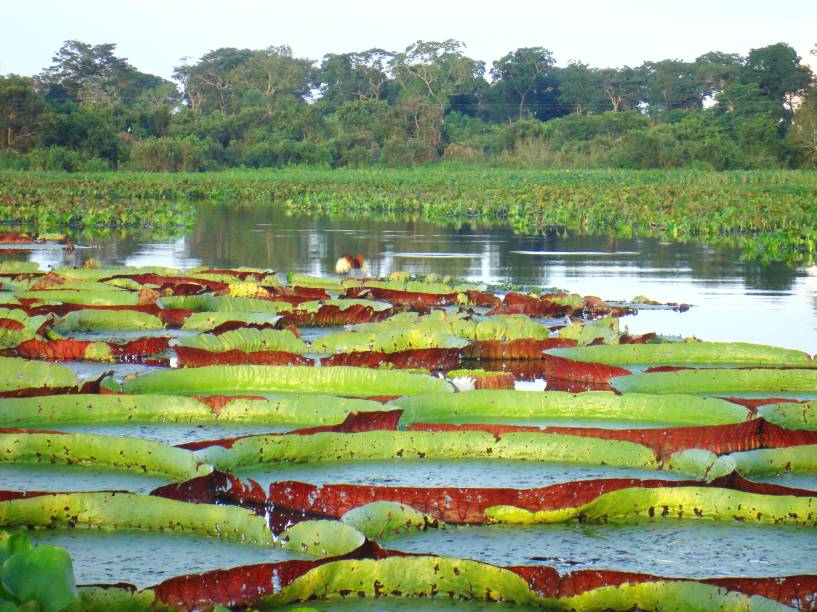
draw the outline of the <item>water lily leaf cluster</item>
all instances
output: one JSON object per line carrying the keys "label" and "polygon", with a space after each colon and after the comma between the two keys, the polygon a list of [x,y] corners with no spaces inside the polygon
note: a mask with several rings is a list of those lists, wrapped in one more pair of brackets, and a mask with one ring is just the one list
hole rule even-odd
{"label": "water lily leaf cluster", "polygon": [[[66,469],[81,483],[87,473],[122,474],[123,490],[28,490],[13,483],[0,493],[0,528],[174,532],[277,550],[287,560],[175,577],[148,588],[76,588],[69,556],[46,544],[30,547],[16,533],[0,539],[0,602],[55,610],[272,607],[343,597],[449,597],[573,609],[764,608],[801,607],[817,595],[817,576],[686,579],[610,571],[564,574],[544,565],[498,566],[474,560],[382,549],[439,528],[456,542],[459,525],[520,527],[563,523],[622,524],[677,523],[691,532],[704,520],[751,529],[770,524],[813,530],[817,492],[781,479],[817,475],[817,428],[813,401],[817,370],[812,356],[786,348],[629,334],[619,322],[644,300],[622,304],[570,293],[489,290],[486,286],[448,278],[397,273],[387,278],[322,278],[257,269],[94,268],[50,271],[4,262],[0,300],[0,467]],[[449,467],[467,465],[532,466],[548,475],[564,470],[592,470],[592,478],[564,478],[535,487],[453,486],[446,482]],[[399,486],[365,478],[355,483],[281,481],[283,471],[298,464],[330,471],[351,464],[399,472],[402,466],[434,466],[433,486]],[[142,432],[172,427],[184,432],[176,441],[147,439]],[[133,475],[157,480],[151,492],[127,490]],[[264,484],[235,475],[249,469],[272,475]],[[76,376],[93,362],[114,373]],[[30,578],[37,571],[53,574],[53,583]]]}

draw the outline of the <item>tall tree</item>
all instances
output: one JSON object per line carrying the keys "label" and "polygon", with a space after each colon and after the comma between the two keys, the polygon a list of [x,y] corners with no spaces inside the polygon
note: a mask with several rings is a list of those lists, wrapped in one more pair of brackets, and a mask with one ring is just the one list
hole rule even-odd
{"label": "tall tree", "polygon": [[804,98],[801,104],[794,114],[789,134],[795,146],[799,148],[813,166],[817,166],[817,87],[812,87]]}
{"label": "tall tree", "polygon": [[737,54],[718,52],[707,52],[695,59],[695,64],[697,71],[697,79],[705,90],[705,97],[712,98],[728,85],[736,80],[741,69],[745,62],[745,58]]}
{"label": "tall tree", "polygon": [[269,99],[282,96],[290,96],[302,102],[310,94],[310,86],[313,79],[313,64],[311,60],[294,58],[290,46],[272,46],[264,50],[254,52],[250,58],[230,72],[234,89],[240,94],[251,90],[260,91]]}
{"label": "tall tree", "polygon": [[32,147],[38,119],[45,110],[45,105],[34,89],[31,78],[10,75],[6,77],[0,76],[0,149],[11,148],[19,152],[25,151]]}
{"label": "tall tree", "polygon": [[647,103],[651,114],[665,113],[671,110],[681,108],[689,109],[700,108],[703,99],[706,94],[706,89],[698,78],[698,71],[695,64],[677,60],[670,59],[654,62],[645,62],[640,69],[644,79],[644,86],[643,99]]}
{"label": "tall tree", "polygon": [[810,85],[813,75],[808,67],[801,64],[801,59],[792,47],[784,43],[779,43],[751,50],[749,54],[744,68],[741,72],[741,80],[746,83],[757,83],[762,93],[785,109],[789,115],[793,113],[796,105],[795,100],[799,98]]}
{"label": "tall tree", "polygon": [[404,52],[395,54],[390,63],[390,68],[398,88],[395,108],[399,115],[405,118],[408,133],[427,150],[426,157],[431,159],[432,151],[442,150],[442,122],[446,111],[450,109],[452,98],[473,92],[479,87],[479,81],[484,73],[484,63],[465,56],[462,51],[464,45],[456,40],[450,39],[442,42],[418,41],[408,47]]}
{"label": "tall tree", "polygon": [[233,82],[234,70],[252,59],[254,52],[248,49],[220,48],[203,55],[195,64],[184,64],[175,68],[173,77],[182,84],[184,100],[194,112],[208,112],[216,110],[224,115],[229,112],[233,99]]}
{"label": "tall tree", "polygon": [[609,68],[600,70],[599,74],[604,92],[610,106],[608,110],[615,112],[635,108],[639,103],[643,94],[644,82],[642,75],[635,69],[626,66],[622,68]]}
{"label": "tall tree", "polygon": [[[555,60],[550,50],[542,47],[525,47],[509,53],[494,62],[491,72],[497,86],[512,91],[518,101],[518,118],[523,119],[527,113],[543,119],[553,115],[553,107],[558,103],[557,84],[551,73]],[[537,108],[532,111],[526,107],[526,103],[535,96]]]}
{"label": "tall tree", "polygon": [[453,95],[467,93],[476,89],[478,80],[484,73],[484,62],[473,60],[463,54],[464,43],[451,39],[442,42],[426,41],[418,41],[401,53],[395,54],[390,63],[391,69],[405,96],[426,98],[432,104],[444,111]]}
{"label": "tall tree", "polygon": [[554,74],[558,83],[559,101],[562,109],[568,108],[577,115],[602,112],[607,109],[608,102],[599,70],[591,68],[586,64],[572,61],[564,68],[554,68]]}
{"label": "tall tree", "polygon": [[356,100],[377,100],[381,98],[389,81],[388,66],[395,53],[374,48],[365,51],[340,54],[326,54],[320,68],[318,79],[321,91],[321,100],[335,108],[346,102]]}
{"label": "tall tree", "polygon": [[63,90],[67,96],[76,101],[95,106],[103,106],[118,102],[130,105],[145,91],[167,83],[163,78],[141,72],[128,63],[126,59],[115,56],[116,45],[111,43],[93,45],[77,40],[67,40],[52,59],[53,64],[39,75],[37,81],[41,88],[57,87]]}

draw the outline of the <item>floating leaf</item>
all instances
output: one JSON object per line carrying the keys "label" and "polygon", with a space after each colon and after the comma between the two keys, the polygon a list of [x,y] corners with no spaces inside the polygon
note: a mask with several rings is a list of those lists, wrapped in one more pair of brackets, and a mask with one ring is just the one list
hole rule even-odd
{"label": "floating leaf", "polygon": [[284,549],[313,557],[333,557],[349,553],[361,547],[365,540],[365,536],[351,525],[339,521],[315,520],[301,522],[284,531],[279,537],[279,541]]}
{"label": "floating leaf", "polygon": [[299,339],[290,330],[260,330],[249,328],[236,329],[217,336],[209,334],[181,337],[176,340],[176,346],[199,349],[211,352],[219,353],[235,349],[246,352],[271,351],[281,351],[291,353],[302,354],[308,352],[307,344]]}
{"label": "floating leaf", "polygon": [[385,371],[350,367],[316,368],[296,366],[251,366],[212,366],[188,370],[169,370],[145,374],[125,381],[123,387],[128,393],[208,393],[228,391],[238,391],[328,393],[343,395],[367,396],[389,394],[412,394],[425,392],[450,390],[449,385],[440,379],[425,375],[395,371]]}
{"label": "floating leaf", "polygon": [[76,375],[69,370],[60,366],[41,362],[36,362],[18,358],[0,357],[0,391],[19,389],[31,387],[66,387],[76,385],[77,381]]}
{"label": "floating leaf", "polygon": [[262,325],[274,325],[280,318],[280,316],[268,313],[248,312],[193,312],[190,316],[185,319],[181,329],[185,330],[208,331],[230,322]]}
{"label": "floating leaf", "polygon": [[474,341],[463,350],[463,358],[469,360],[524,360],[543,359],[546,350],[557,348],[575,346],[577,342],[573,339],[553,338],[547,338],[542,340],[526,339],[522,338],[505,342],[493,340]]}
{"label": "floating leaf", "polygon": [[356,528],[368,538],[375,539],[381,539],[411,531],[422,531],[432,528],[442,528],[446,526],[435,518],[417,511],[409,506],[395,502],[383,501],[375,501],[352,509],[342,515],[341,521]]}
{"label": "floating leaf", "polygon": [[212,352],[200,349],[176,346],[175,350],[177,354],[179,367],[202,367],[214,365],[272,365],[277,366],[288,365],[313,366],[315,362],[311,359],[298,354],[281,351],[261,351],[247,352],[239,350],[230,350],[219,352]]}
{"label": "floating leaf", "polygon": [[425,349],[412,349],[388,353],[375,351],[356,351],[345,353],[340,353],[321,359],[321,366],[328,366],[384,367],[392,367],[400,369],[422,369],[431,371],[440,370],[445,370],[458,367],[460,360],[460,350],[455,348],[427,348]]}
{"label": "floating leaf", "polygon": [[77,599],[77,594],[71,558],[66,550],[53,546],[42,544],[27,550],[18,552],[10,556],[0,567],[0,579],[3,588],[23,605],[35,601],[39,609],[45,612],[56,612],[63,609]]}
{"label": "floating leaf", "polygon": [[171,296],[159,298],[158,304],[162,309],[189,310],[196,312],[251,313],[263,313],[276,314],[290,311],[293,307],[287,302],[244,297],[224,296],[216,296],[209,294],[204,295],[182,296]]}
{"label": "floating leaf", "polygon": [[545,375],[548,381],[556,379],[586,383],[608,383],[612,378],[630,375],[631,371],[618,367],[600,363],[576,361],[548,355],[545,359]]}
{"label": "floating leaf", "polygon": [[56,321],[55,327],[62,332],[94,331],[109,330],[160,330],[165,328],[165,324],[159,317],[152,314],[131,310],[83,309],[69,312]]}
{"label": "floating leaf", "polygon": [[485,390],[462,394],[432,393],[400,398],[392,402],[404,410],[403,423],[423,421],[432,422],[483,419],[520,419],[609,420],[614,421],[664,423],[678,425],[711,425],[743,422],[751,416],[746,408],[721,399],[676,394],[658,396],[635,393],[621,396],[611,392],[587,392],[578,395],[562,392],[506,391]]}
{"label": "floating leaf", "polygon": [[62,463],[158,475],[180,480],[187,479],[195,475],[208,472],[211,468],[201,464],[193,454],[183,449],[148,440],[83,433],[67,433],[53,432],[45,433],[8,430],[0,430],[0,447],[5,450],[0,455],[0,462],[15,463]]}
{"label": "floating leaf", "polygon": [[120,492],[82,492],[78,493],[50,493],[31,497],[0,501],[0,526],[12,527],[25,526],[40,528],[91,528],[112,530],[116,529],[154,531],[171,531],[196,534],[210,537],[240,540],[251,544],[272,545],[272,535],[263,519],[251,511],[238,507],[184,502],[160,497]]}
{"label": "floating leaf", "polygon": [[703,368],[677,371],[639,374],[614,378],[609,382],[613,387],[624,394],[633,392],[659,394],[683,392],[697,394],[760,393],[778,393],[783,392],[794,393],[813,392],[817,387],[817,369],[749,368]]}
{"label": "floating leaf", "polygon": [[805,352],[762,345],[745,343],[696,342],[691,343],[672,342],[674,343],[602,345],[572,348],[562,348],[549,351],[550,354],[573,360],[593,362],[616,365],[666,365],[713,364],[817,367],[817,363]]}
{"label": "floating leaf", "polygon": [[324,395],[294,393],[270,399],[233,397],[216,397],[202,398],[174,395],[135,395],[113,394],[91,395],[57,395],[3,400],[0,404],[0,422],[19,427],[42,424],[103,423],[215,423],[222,422],[309,425],[341,424],[350,412],[380,411],[384,407],[377,402]]}

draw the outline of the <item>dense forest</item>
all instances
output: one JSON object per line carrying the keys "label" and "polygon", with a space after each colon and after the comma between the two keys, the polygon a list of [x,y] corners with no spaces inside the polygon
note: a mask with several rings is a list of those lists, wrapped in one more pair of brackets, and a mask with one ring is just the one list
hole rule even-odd
{"label": "dense forest", "polygon": [[0,75],[0,168],[84,171],[119,169],[150,171],[196,171],[239,167],[252,168],[307,164],[328,167],[379,165],[401,167],[443,160],[459,163],[547,167],[694,168],[709,169],[814,167],[817,162],[817,80],[792,47],[783,42],[752,50],[745,56],[711,51],[692,62],[671,59],[644,63],[639,67],[595,68],[576,61],[559,67],[552,52],[542,47],[520,48],[494,61],[491,67],[469,57],[460,41],[417,42],[400,53],[378,49],[325,56],[320,62],[294,56],[286,45],[259,50],[220,48],[175,69],[173,82],[142,72],[117,55],[115,44],[92,45],[71,39],[58,50],[51,65],[35,76]]}

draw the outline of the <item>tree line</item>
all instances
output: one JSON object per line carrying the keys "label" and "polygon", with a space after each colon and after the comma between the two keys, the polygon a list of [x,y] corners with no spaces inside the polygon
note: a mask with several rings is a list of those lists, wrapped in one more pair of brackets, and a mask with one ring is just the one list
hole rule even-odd
{"label": "tree line", "polygon": [[142,72],[117,55],[115,45],[68,40],[55,54],[51,65],[35,76],[0,75],[0,167],[28,169],[100,170],[113,169],[192,171],[238,167],[277,167],[295,164],[316,164],[333,167],[375,165],[407,166],[438,161],[562,167],[695,168],[716,169],[783,167],[811,167],[817,164],[817,80],[792,47],[782,42],[749,51],[747,55],[709,52],[691,62],[672,59],[645,62],[638,67],[596,68],[577,61],[559,67],[552,52],[544,47],[522,47],[501,57],[487,70],[484,62],[469,58],[461,41],[418,41],[400,52],[377,49],[324,56],[320,62],[294,56],[288,46],[274,46],[261,50],[220,48],[175,68],[172,81]]}

